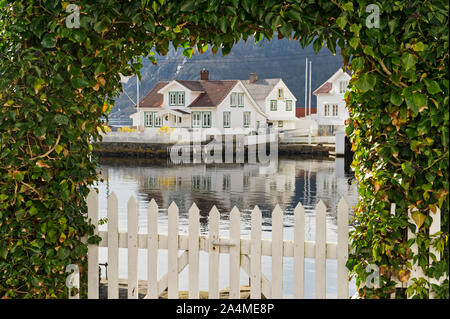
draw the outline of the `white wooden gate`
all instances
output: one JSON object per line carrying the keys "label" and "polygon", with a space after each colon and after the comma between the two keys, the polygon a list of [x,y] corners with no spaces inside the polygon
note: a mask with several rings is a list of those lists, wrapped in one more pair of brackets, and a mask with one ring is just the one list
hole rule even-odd
{"label": "white wooden gate", "polygon": [[[98,194],[92,190],[88,197],[88,215],[96,229],[95,231],[102,239],[99,245],[88,245],[88,299],[99,299],[99,290],[98,253],[99,247],[108,247],[108,299],[115,299],[119,298],[119,271],[118,254],[119,248],[128,248],[128,299],[138,298],[138,248],[147,250],[148,274],[146,298],[157,298],[167,289],[168,298],[175,299],[179,297],[178,276],[189,263],[189,299],[199,299],[199,252],[203,251],[208,253],[209,263],[208,298],[219,299],[219,254],[229,254],[229,298],[236,299],[240,297],[240,268],[244,270],[250,279],[250,298],[283,298],[283,257],[293,257],[293,298],[304,298],[305,258],[315,258],[315,298],[326,299],[326,259],[337,259],[337,299],[349,299],[348,271],[345,265],[348,259],[349,243],[348,233],[349,207],[343,198],[339,201],[337,211],[337,242],[326,242],[326,207],[321,200],[316,206],[315,241],[305,241],[305,214],[303,206],[299,202],[294,211],[294,240],[283,240],[283,212],[277,204],[272,213],[272,239],[262,239],[262,214],[257,205],[251,213],[251,231],[250,238],[241,238],[240,229],[240,212],[235,206],[229,214],[230,238],[223,238],[219,236],[220,213],[214,205],[209,214],[209,235],[200,235],[199,218],[199,209],[194,203],[189,210],[189,221],[188,234],[179,234],[178,220],[179,210],[174,202],[168,207],[168,234],[158,233],[158,204],[152,199],[147,209],[147,234],[138,234],[138,209],[136,199],[132,196],[128,202],[128,233],[119,233],[118,228],[118,201],[114,192],[109,196],[107,204],[108,231],[98,231]],[[158,280],[158,250],[168,250],[168,272]],[[271,282],[261,272],[261,256],[271,256],[272,264]],[[413,279],[423,275],[418,266],[414,266],[410,278],[407,282],[397,281],[397,287],[407,288]],[[430,216],[434,217],[430,229],[432,235],[440,230],[440,210]],[[408,229],[408,239],[414,238],[415,234]],[[391,213],[395,215],[395,204],[391,205]],[[439,258],[439,254],[430,246],[431,251]],[[417,252],[417,245],[412,245],[411,249]],[[429,279],[435,283],[439,281]]]}
{"label": "white wooden gate", "polygon": [[[118,298],[118,248],[128,248],[128,298],[138,298],[138,248],[147,249],[148,257],[148,284],[146,298],[158,298],[167,288],[168,298],[178,298],[178,276],[189,263],[189,298],[199,299],[199,252],[204,251],[209,253],[209,263],[208,298],[219,299],[219,254],[229,254],[229,279],[230,289],[229,296],[234,299],[240,297],[240,267],[244,270],[250,279],[250,298],[283,298],[283,257],[292,257],[294,261],[294,298],[304,298],[304,258],[315,258],[315,298],[326,298],[326,259],[337,259],[337,276],[338,298],[348,298],[348,272],[345,265],[348,257],[348,223],[349,215],[348,206],[344,199],[339,201],[337,218],[338,228],[338,243],[326,242],[326,207],[321,200],[316,207],[316,242],[305,241],[305,212],[300,202],[294,210],[294,240],[283,240],[283,212],[277,204],[272,214],[272,239],[262,239],[262,217],[259,209],[256,205],[251,214],[251,238],[241,238],[240,229],[240,212],[235,206],[230,213],[230,238],[219,237],[219,227],[220,213],[214,205],[209,214],[209,235],[199,235],[199,210],[194,203],[189,210],[189,234],[179,234],[178,221],[179,212],[175,202],[168,207],[168,234],[158,234],[158,206],[153,199],[147,208],[148,234],[138,234],[138,210],[135,198],[131,197],[128,202],[128,233],[118,233],[118,200],[113,192],[108,199],[108,231],[96,233],[103,239],[99,245],[88,245],[88,298],[99,298],[98,247],[108,247],[108,298]],[[92,190],[88,197],[89,217],[97,230],[98,224],[98,194]],[[168,251],[168,272],[158,280],[157,276],[158,252],[161,248]],[[261,256],[272,256],[272,277],[270,281],[261,273]],[[179,257],[179,249],[182,253]]]}

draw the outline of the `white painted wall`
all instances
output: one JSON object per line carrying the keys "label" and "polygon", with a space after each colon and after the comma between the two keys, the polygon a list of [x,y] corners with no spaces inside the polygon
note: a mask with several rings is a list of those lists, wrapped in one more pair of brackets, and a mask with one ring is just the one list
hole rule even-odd
{"label": "white painted wall", "polygon": [[[344,100],[344,94],[339,93],[339,85],[340,81],[350,81],[350,76],[346,73],[342,73],[333,80],[332,90],[328,93],[320,93],[316,95],[317,99],[317,119],[318,125],[338,125],[345,126],[345,120],[350,117],[348,111],[346,108],[346,104]],[[338,116],[332,116],[332,105],[337,103],[338,107]],[[325,116],[325,104],[330,104],[330,116]]]}
{"label": "white painted wall", "polygon": [[[281,79],[279,82],[273,89],[266,98],[264,102],[265,106],[264,108],[267,115],[269,121],[274,122],[273,127],[276,128],[278,127],[278,121],[276,120],[271,121],[271,119],[282,118],[290,118],[293,120],[283,120],[283,129],[296,129],[296,121],[297,119],[295,114],[296,106],[296,99],[294,95],[290,91],[284,82]],[[277,100],[277,111],[271,111],[270,106],[270,100]],[[286,111],[286,100],[292,100],[292,107],[291,111]],[[284,94],[284,98],[278,98],[278,90],[279,88],[283,89]]]}

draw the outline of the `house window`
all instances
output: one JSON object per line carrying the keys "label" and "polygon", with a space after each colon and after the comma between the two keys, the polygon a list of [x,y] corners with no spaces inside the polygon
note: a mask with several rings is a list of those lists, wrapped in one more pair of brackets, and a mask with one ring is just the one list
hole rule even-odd
{"label": "house window", "polygon": [[238,106],[243,107],[244,105],[244,94],[242,93],[237,93],[238,101]]}
{"label": "house window", "polygon": [[324,116],[330,116],[330,106],[329,104],[325,104],[324,107]]}
{"label": "house window", "polygon": [[278,127],[281,128],[283,127],[283,121],[278,121]]}
{"label": "house window", "polygon": [[203,119],[202,123],[202,127],[211,127],[211,112],[202,112],[202,119]]}
{"label": "house window", "polygon": [[259,129],[260,127],[260,121],[256,121],[256,128]]}
{"label": "house window", "polygon": [[284,93],[282,88],[278,88],[278,94],[277,92],[278,99],[283,99],[284,97]]}
{"label": "house window", "polygon": [[349,82],[347,81],[340,81],[339,86],[339,92],[340,94],[344,94],[346,92],[347,88]]}
{"label": "house window", "polygon": [[161,116],[157,116],[155,112],[154,117],[154,126],[157,127],[161,127],[162,125],[162,118]]}
{"label": "house window", "polygon": [[292,100],[286,100],[286,111],[292,111]]}
{"label": "house window", "polygon": [[243,126],[245,127],[249,127],[251,120],[251,112],[244,112],[243,115]]}
{"label": "house window", "polygon": [[225,190],[229,190],[231,185],[231,179],[229,174],[225,174],[224,176],[223,174],[223,188],[224,192]]}
{"label": "house window", "polygon": [[169,92],[169,105],[174,106],[183,106],[185,103],[185,92],[181,91],[182,92]]}
{"label": "house window", "polygon": [[192,128],[201,127],[201,112],[192,112]]}
{"label": "house window", "polygon": [[234,92],[236,93],[231,93],[230,98],[230,105],[231,107],[240,106],[244,106],[244,94],[242,93],[238,93]]}
{"label": "house window", "polygon": [[155,112],[145,112],[144,115],[144,123],[145,127],[153,127],[153,113]]}
{"label": "house window", "polygon": [[228,112],[223,112],[223,127],[225,128],[229,128],[230,126],[230,114],[232,113]]}
{"label": "house window", "polygon": [[277,109],[277,101],[275,100],[271,100],[270,103],[270,110],[272,111],[276,111]]}
{"label": "house window", "polygon": [[332,116],[338,116],[338,105],[334,104],[333,106],[332,104]]}

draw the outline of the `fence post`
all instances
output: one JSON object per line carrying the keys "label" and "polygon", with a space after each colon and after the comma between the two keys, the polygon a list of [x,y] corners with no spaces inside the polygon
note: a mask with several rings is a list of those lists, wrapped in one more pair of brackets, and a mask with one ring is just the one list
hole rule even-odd
{"label": "fence post", "polygon": [[294,298],[299,299],[304,299],[304,274],[305,268],[304,264],[305,248],[305,217],[304,208],[299,201],[294,211],[294,219],[295,217],[294,226]]}
{"label": "fence post", "polygon": [[262,215],[260,210],[258,206],[255,206],[251,214],[251,248],[250,255],[251,253],[250,266],[250,279],[251,277],[250,298],[253,299],[261,299],[261,232],[261,227]]}
{"label": "fence post", "polygon": [[138,229],[137,208],[137,204],[136,199],[132,196],[128,202],[128,299],[138,299],[138,256],[137,237]]}
{"label": "fence post", "polygon": [[[432,224],[430,225],[429,234],[431,235],[435,234],[440,231],[441,231],[441,213],[439,208],[436,208],[436,213],[429,213],[432,218]],[[434,292],[433,292],[431,288],[431,284],[435,284],[439,285],[441,279],[429,278],[429,298],[433,300],[436,296]],[[429,249],[431,254],[435,256],[437,261],[440,261],[441,259],[440,253],[434,247],[430,245]],[[430,265],[434,262],[431,256],[429,258],[429,263]]]}
{"label": "fence post", "polygon": [[283,298],[283,212],[278,204],[274,208],[272,215],[272,294],[271,298],[279,299]]}
{"label": "fence post", "polygon": [[218,279],[219,275],[219,247],[213,244],[219,241],[219,226],[220,214],[215,205],[210,211],[209,218],[209,290],[208,299],[219,299],[219,283]]}
{"label": "fence post", "polygon": [[108,299],[119,299],[118,284],[118,254],[119,250],[118,248],[119,244],[118,233],[118,200],[116,195],[113,193],[109,196],[107,205],[108,229],[108,264],[109,268],[108,279]]}
{"label": "fence post", "polygon": [[315,295],[317,299],[326,299],[326,207],[322,200],[320,200],[316,207],[316,218],[315,259]]}
{"label": "fence post", "polygon": [[194,202],[189,211],[189,254],[188,258],[189,266],[189,299],[199,299],[199,209]]}
{"label": "fence post", "polygon": [[173,201],[168,209],[168,299],[178,299],[178,225],[179,211],[177,206]]}
{"label": "fence post", "polygon": [[147,229],[148,233],[147,242],[147,255],[148,269],[147,292],[147,298],[154,299],[158,299],[158,282],[157,278],[158,256],[158,206],[155,200],[152,199],[147,209]]}
{"label": "fence post", "polygon": [[345,199],[342,197],[338,204],[337,221],[338,226],[337,251],[337,285],[338,289],[337,298],[340,299],[349,299],[348,286],[348,270],[346,266],[346,263],[348,259],[349,240],[348,231],[348,211],[349,207]]}
{"label": "fence post", "polygon": [[[88,244],[88,299],[99,299],[99,290],[98,257],[98,244]],[[92,188],[87,198],[88,210],[88,217],[91,221],[91,224],[95,226],[94,235],[98,235],[98,196],[97,192]]]}
{"label": "fence post", "polygon": [[229,267],[229,272],[230,288],[229,299],[240,299],[240,212],[235,206],[232,210],[230,214],[230,243],[234,246],[230,246]]}

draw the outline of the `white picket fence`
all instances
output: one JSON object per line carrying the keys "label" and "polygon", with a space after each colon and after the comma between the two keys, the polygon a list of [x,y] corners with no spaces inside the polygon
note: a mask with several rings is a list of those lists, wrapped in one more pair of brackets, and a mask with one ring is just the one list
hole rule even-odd
{"label": "white picket fence", "polygon": [[[315,241],[305,241],[305,211],[300,202],[294,210],[294,240],[283,240],[283,212],[277,204],[272,213],[272,239],[262,239],[262,213],[256,205],[251,214],[251,231],[250,238],[241,238],[240,213],[235,206],[229,214],[229,238],[219,237],[220,214],[215,205],[209,213],[209,235],[200,235],[199,209],[194,203],[189,210],[189,223],[188,234],[180,234],[178,225],[179,209],[173,201],[167,210],[168,218],[168,234],[158,233],[158,206],[153,199],[147,209],[147,234],[138,233],[138,209],[136,200],[132,196],[128,201],[128,226],[127,233],[120,233],[118,229],[118,198],[113,192],[109,197],[107,204],[108,231],[98,231],[98,193],[91,191],[87,199],[88,205],[88,216],[95,227],[95,231],[102,239],[99,245],[88,245],[88,299],[99,299],[99,247],[107,247],[108,279],[108,299],[115,299],[119,298],[119,267],[118,256],[119,248],[128,248],[128,299],[138,299],[138,249],[147,249],[147,298],[156,299],[167,289],[168,298],[175,299],[179,297],[178,276],[189,264],[189,299],[199,299],[199,251],[207,252],[209,260],[208,299],[219,299],[219,254],[229,254],[229,298],[236,299],[240,297],[240,268],[244,270],[250,279],[250,299],[269,298],[283,298],[283,257],[293,257],[293,297],[299,299],[304,297],[305,258],[315,258],[315,298],[326,299],[326,259],[337,259],[337,299],[349,299],[348,269],[346,267],[349,249],[349,206],[343,198],[339,201],[337,209],[337,242],[326,242],[326,205],[320,200],[316,207]],[[168,250],[168,272],[158,280],[158,250]],[[271,282],[261,273],[261,256],[271,256],[272,264]],[[423,275],[416,263],[407,282],[398,281],[397,287],[405,288],[412,284],[413,279]],[[430,235],[440,231],[440,210],[434,214],[430,214],[433,218]],[[416,235],[408,229],[408,240]],[[395,215],[395,204],[391,205],[391,213]],[[412,245],[411,250],[417,253],[417,245]],[[440,259],[434,248],[429,248]],[[80,298],[78,295],[70,298]],[[435,283],[439,281],[429,279]],[[395,298],[395,293],[390,297]]]}
{"label": "white picket fence", "polygon": [[[321,200],[316,207],[316,221],[315,242],[305,240],[305,214],[303,206],[299,203],[294,212],[294,240],[283,240],[283,212],[277,204],[272,214],[272,239],[262,239],[262,213],[256,205],[251,214],[251,231],[250,238],[241,238],[240,213],[236,206],[229,214],[230,238],[219,237],[219,212],[214,206],[209,214],[209,235],[200,235],[199,209],[194,203],[189,210],[189,225],[188,234],[179,234],[178,220],[179,216],[178,208],[174,202],[168,207],[168,234],[158,234],[158,206],[153,199],[147,208],[147,234],[138,233],[138,210],[135,198],[131,197],[128,202],[128,233],[118,233],[118,200],[113,192],[109,197],[107,205],[108,232],[96,232],[102,239],[99,245],[88,245],[88,299],[99,299],[99,286],[98,253],[99,247],[108,247],[108,299],[118,299],[119,278],[118,248],[128,248],[128,298],[138,298],[138,249],[147,249],[148,259],[147,298],[157,298],[167,289],[168,298],[179,298],[178,276],[189,263],[189,298],[199,299],[199,251],[208,252],[209,264],[208,298],[215,299],[219,298],[219,254],[229,254],[229,297],[233,299],[240,297],[240,267],[244,270],[250,279],[250,298],[261,299],[262,295],[267,298],[283,298],[283,257],[292,257],[294,262],[293,298],[304,298],[305,258],[315,258],[315,298],[326,298],[326,259],[337,259],[337,296],[344,299],[349,297],[348,271],[345,265],[348,258],[348,228],[349,212],[348,205],[344,199],[339,202],[337,216],[338,230],[337,243],[326,242],[326,207]],[[98,227],[98,194],[92,190],[88,197],[88,215],[94,225]],[[158,280],[158,252],[161,248],[168,251],[168,272]],[[261,256],[272,256],[272,273],[270,282],[262,273]],[[179,250],[183,251],[179,257]]]}

